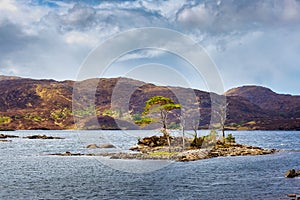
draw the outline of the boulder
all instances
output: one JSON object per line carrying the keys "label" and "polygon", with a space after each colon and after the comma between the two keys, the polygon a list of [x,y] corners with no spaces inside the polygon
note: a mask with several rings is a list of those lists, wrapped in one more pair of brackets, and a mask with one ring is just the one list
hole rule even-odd
{"label": "boulder", "polygon": [[132,151],[133,151],[141,149],[141,146],[139,145],[135,145],[133,146],[132,146],[128,149]]}
{"label": "boulder", "polygon": [[104,144],[100,145],[100,148],[116,148],[114,145],[110,144]]}
{"label": "boulder", "polygon": [[295,170],[296,169],[292,169],[288,170],[285,174],[285,177],[288,178],[293,178],[297,176],[297,174]]}
{"label": "boulder", "polygon": [[151,147],[155,147],[160,146],[168,145],[167,140],[165,137],[161,136],[160,137],[156,136],[152,136],[150,137],[146,137],[142,139],[141,138],[138,142],[138,145],[143,145]]}
{"label": "boulder", "polygon": [[96,148],[98,148],[100,147],[95,144],[90,144],[85,147],[87,148],[92,149]]}

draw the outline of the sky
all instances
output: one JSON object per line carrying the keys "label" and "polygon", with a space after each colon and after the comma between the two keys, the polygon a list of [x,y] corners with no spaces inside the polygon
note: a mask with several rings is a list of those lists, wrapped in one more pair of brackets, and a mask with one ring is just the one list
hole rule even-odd
{"label": "sky", "polygon": [[[217,68],[222,79],[225,90],[242,85],[259,85],[267,87],[279,93],[300,94],[300,0],[200,0],[195,1],[181,0],[152,1],[148,0],[130,0],[126,1],[116,0],[65,0],[0,0],[0,74],[5,75],[26,77],[39,79],[76,80],[81,67],[92,51],[108,39],[129,30],[145,27],[154,27],[165,28],[177,31],[187,36],[204,48],[210,58]],[[183,85],[191,80],[190,86],[201,89],[206,90],[205,77],[183,78],[179,80],[181,76],[189,67],[187,62],[165,51],[149,49],[141,49],[122,56],[114,62],[107,76],[127,76],[161,84]],[[174,73],[169,67],[179,69]]]}

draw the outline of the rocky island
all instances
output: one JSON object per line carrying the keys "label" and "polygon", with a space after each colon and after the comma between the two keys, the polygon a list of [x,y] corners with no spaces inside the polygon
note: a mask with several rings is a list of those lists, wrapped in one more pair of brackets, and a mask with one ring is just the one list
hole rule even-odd
{"label": "rocky island", "polygon": [[[135,119],[134,123],[142,127],[156,123],[162,125],[161,130],[162,136],[156,136],[156,135],[139,139],[137,145],[130,147],[133,152],[132,153],[122,152],[117,152],[85,154],[89,156],[108,156],[112,159],[138,159],[143,160],[147,159],[181,161],[191,161],[223,156],[234,156],[257,155],[261,155],[275,153],[275,149],[268,150],[257,147],[239,144],[235,142],[235,138],[230,134],[225,138],[225,114],[226,104],[222,105],[222,99],[219,99],[219,109],[214,110],[216,111],[219,122],[218,128],[222,130],[222,137],[219,137],[218,132],[213,128],[207,136],[198,137],[197,131],[199,127],[199,119],[196,115],[191,121],[193,123],[182,123],[180,124],[182,136],[178,137],[171,136],[168,127],[170,127],[171,123],[168,119],[169,116],[173,114],[173,116],[184,121],[183,116],[178,115],[178,111],[183,107],[170,98],[162,96],[153,96],[145,102],[144,112],[137,117]],[[188,127],[194,129],[194,134],[193,138],[185,137],[185,131]],[[56,155],[66,156],[79,155],[68,152],[61,154],[53,154]],[[91,144],[86,147],[89,148],[100,148],[95,144]],[[108,145],[107,148],[113,148],[113,145]]]}
{"label": "rocky island", "polygon": [[[122,152],[118,153],[103,153],[95,154],[95,156],[108,156],[112,159],[131,159],[148,160],[146,159],[155,160],[168,160],[184,162],[187,161],[192,161],[211,158],[223,156],[242,156],[259,155],[272,154],[278,151],[275,149],[264,149],[259,147],[240,144],[234,142],[232,143],[224,143],[220,141],[217,141],[216,144],[209,144],[205,147],[201,148],[196,147],[192,145],[188,142],[189,146],[184,149],[180,146],[167,146],[164,138],[162,137],[152,136],[154,137],[145,138],[138,142],[138,145],[133,146],[129,149],[134,153],[126,153]],[[153,142],[146,144],[142,142],[146,141],[150,141],[154,138],[159,139],[156,141],[162,141],[161,144],[163,145],[153,145]],[[175,142],[183,139],[179,137],[175,137],[170,140],[175,143]],[[191,139],[187,138],[185,140],[193,142]]]}
{"label": "rocky island", "polygon": [[[212,158],[216,157],[235,156],[250,156],[272,154],[278,151],[275,149],[264,149],[259,147],[239,144],[234,141],[229,143],[227,136],[227,142],[224,143],[218,140],[215,144],[210,143],[204,144],[205,140],[206,139],[199,139],[202,140],[200,146],[204,146],[203,148],[195,146],[194,139],[189,138],[185,138],[186,142],[186,147],[179,146],[180,142],[183,139],[180,137],[170,137],[171,146],[167,146],[167,139],[162,136],[161,137],[155,136],[151,137],[147,137],[139,140],[137,145],[132,146],[130,149],[133,152],[121,152],[99,153],[86,154],[74,153],[69,152],[52,154],[50,155],[63,156],[99,156],[110,157],[110,159],[126,159],[149,160],[165,160],[182,162],[199,160]],[[90,148],[89,144],[86,148]],[[205,137],[199,137],[201,138],[206,138]],[[110,147],[114,148],[113,146]]]}

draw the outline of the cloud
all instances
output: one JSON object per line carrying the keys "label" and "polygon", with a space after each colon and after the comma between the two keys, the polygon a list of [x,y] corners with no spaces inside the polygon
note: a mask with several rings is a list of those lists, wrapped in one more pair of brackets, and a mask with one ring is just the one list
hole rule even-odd
{"label": "cloud", "polygon": [[5,12],[6,11],[14,12],[17,11],[17,7],[15,6],[13,2],[15,1],[6,0],[2,0],[0,3],[0,10]]}
{"label": "cloud", "polygon": [[[267,0],[263,1],[257,0],[248,1],[234,0],[197,0],[193,1],[179,0],[152,1],[148,0],[108,1],[97,1],[89,0],[85,1],[37,0],[28,1],[22,0],[1,0],[0,5],[0,72],[5,74],[39,78],[76,79],[76,73],[84,59],[92,49],[114,35],[130,29],[148,26],[174,29],[188,35],[204,47],[215,61],[223,74],[224,82],[227,88],[247,83],[260,84],[271,86],[280,91],[299,92],[293,85],[300,83],[295,76],[299,71],[300,62],[297,54],[300,50],[298,41],[300,18],[300,0]],[[158,58],[162,55],[155,53],[135,52],[121,59],[141,59]],[[277,80],[284,84],[278,84]]]}
{"label": "cloud", "polygon": [[215,34],[219,33],[250,30],[254,28],[273,28],[277,26],[284,26],[291,23],[300,22],[300,3],[296,0],[271,0],[261,1],[257,0],[249,1],[242,1],[238,0],[228,1],[223,1],[202,1],[194,5],[187,5],[177,13],[177,20],[183,27],[193,29],[201,29],[205,32],[207,31]]}
{"label": "cloud", "polygon": [[300,28],[297,28],[293,31],[283,29],[274,31],[270,30],[255,32],[251,32],[236,40],[227,45],[227,50],[220,52],[212,49],[210,50],[212,57],[220,70],[223,77],[226,88],[231,88],[239,85],[250,84],[254,84],[266,86],[272,88],[276,91],[286,93],[300,94],[300,89],[294,86],[298,84],[299,64],[297,52],[299,52],[300,42],[297,38],[300,32]]}

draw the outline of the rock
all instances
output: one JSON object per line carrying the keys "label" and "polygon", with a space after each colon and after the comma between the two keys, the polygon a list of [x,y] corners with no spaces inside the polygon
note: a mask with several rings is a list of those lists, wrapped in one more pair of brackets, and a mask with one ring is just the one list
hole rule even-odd
{"label": "rock", "polygon": [[90,144],[85,147],[87,148],[92,149],[96,148],[98,148],[100,147],[95,144]]}
{"label": "rock", "polygon": [[133,145],[135,146],[131,146],[129,149],[129,150],[134,151],[141,149],[143,148],[139,145]]}
{"label": "rock", "polygon": [[291,197],[296,197],[296,194],[289,194],[286,196]]}
{"label": "rock", "polygon": [[288,178],[293,178],[297,176],[297,174],[295,170],[296,169],[292,169],[288,170],[285,174],[285,177]]}
{"label": "rock", "polygon": [[300,176],[300,170],[296,170],[298,171],[296,172],[297,176]]}
{"label": "rock", "polygon": [[111,156],[110,159],[122,159],[118,156]]}
{"label": "rock", "polygon": [[100,148],[116,148],[114,145],[110,144],[104,144],[100,145]]}
{"label": "rock", "polygon": [[[72,153],[69,151],[64,152],[66,153],[60,153],[50,154],[48,155],[57,156],[81,156],[85,155],[85,154],[77,153]],[[93,155],[91,154],[86,154],[87,155]]]}
{"label": "rock", "polygon": [[181,162],[192,161],[204,159],[208,158],[208,155],[209,151],[200,149],[195,149],[197,150],[188,150],[178,154],[179,155],[175,155],[176,160]]}
{"label": "rock", "polygon": [[0,138],[17,138],[20,136],[10,135],[0,134]]}
{"label": "rock", "polygon": [[13,140],[0,140],[0,142],[11,142]]}
{"label": "rock", "polygon": [[92,149],[97,148],[116,148],[114,145],[110,144],[103,144],[99,146],[95,144],[89,144],[89,146],[88,144],[86,148]]}
{"label": "rock", "polygon": [[65,138],[51,136],[41,135],[34,135],[30,136],[27,136],[23,138],[32,139],[63,139]]}
{"label": "rock", "polygon": [[141,138],[138,142],[138,145],[143,145],[151,147],[163,146],[168,144],[166,138],[162,136],[158,137],[159,136],[153,136],[149,137],[146,137],[142,139]]}

